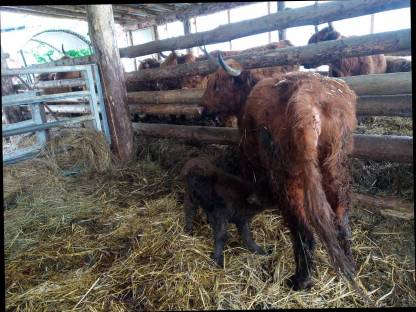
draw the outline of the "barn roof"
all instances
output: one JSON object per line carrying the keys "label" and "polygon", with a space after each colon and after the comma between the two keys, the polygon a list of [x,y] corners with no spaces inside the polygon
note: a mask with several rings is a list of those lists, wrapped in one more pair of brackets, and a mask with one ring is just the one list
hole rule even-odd
{"label": "barn roof", "polygon": [[[129,29],[138,29],[148,27],[155,25],[159,25],[196,16],[209,14],[243,5],[251,4],[254,2],[213,2],[209,3],[152,3],[130,4],[113,4],[113,9],[115,21]],[[39,15],[62,18],[71,18],[75,19],[86,20],[86,9],[85,5],[42,5],[20,6],[1,6],[0,10],[5,11]]]}

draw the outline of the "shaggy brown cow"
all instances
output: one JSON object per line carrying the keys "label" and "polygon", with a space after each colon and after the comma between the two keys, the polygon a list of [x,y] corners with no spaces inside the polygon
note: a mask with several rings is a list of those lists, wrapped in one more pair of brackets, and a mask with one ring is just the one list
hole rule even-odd
{"label": "shaggy brown cow", "polygon": [[272,192],[292,235],[296,267],[295,274],[290,278],[290,283],[294,289],[308,288],[312,285],[311,272],[314,244],[312,225],[327,251],[335,268],[340,270],[352,283],[355,265],[351,255],[349,237],[348,212],[350,204],[350,175],[348,153],[352,145],[352,132],[356,125],[355,107],[356,103],[356,96],[344,82],[310,73],[295,72],[260,80],[247,70],[233,76],[220,69],[208,80],[208,88],[203,97],[203,104],[208,112],[221,116],[234,115],[238,117],[240,131],[242,138],[240,144],[243,174],[248,179],[257,180],[267,178]]}
{"label": "shaggy brown cow", "polygon": [[158,68],[160,67],[160,63],[159,61],[152,58],[148,58],[140,62],[139,69],[139,70],[144,69],[154,68]]}
{"label": "shaggy brown cow", "polygon": [[[373,74],[380,74],[386,72],[386,60],[384,54],[377,54],[379,55],[374,55],[345,58],[341,58],[329,64],[329,76],[334,77],[338,77]],[[332,25],[329,26],[321,30],[315,34],[309,39],[308,44],[316,43],[322,41],[336,40],[346,38],[334,29]],[[314,64],[304,64],[304,67],[308,69],[313,68]]]}
{"label": "shaggy brown cow", "polygon": [[387,64],[386,73],[403,72],[410,72],[411,70],[411,60],[407,60],[406,58],[393,56],[386,56],[386,60]]}
{"label": "shaggy brown cow", "polygon": [[181,174],[185,182],[184,211],[185,209],[185,230],[191,234],[193,229],[193,220],[197,210],[198,206],[202,207],[212,228],[215,242],[215,249],[212,257],[218,266],[223,266],[223,251],[224,245],[227,239],[227,227],[229,221],[235,224],[243,240],[251,252],[262,254],[267,254],[254,240],[250,231],[249,224],[252,218],[272,204],[271,198],[265,192],[255,188],[256,184],[245,181],[238,177],[224,172],[215,166],[207,159],[203,157],[196,157],[187,161],[182,170]]}

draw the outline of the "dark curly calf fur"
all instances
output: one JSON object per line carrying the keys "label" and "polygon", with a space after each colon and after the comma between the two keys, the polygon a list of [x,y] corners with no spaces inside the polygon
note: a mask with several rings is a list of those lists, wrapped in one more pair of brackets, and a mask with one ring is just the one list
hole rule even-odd
{"label": "dark curly calf fur", "polygon": [[219,266],[223,266],[223,251],[224,245],[227,239],[227,226],[229,221],[235,224],[243,240],[250,251],[260,254],[267,254],[253,239],[249,227],[249,223],[254,216],[272,204],[271,199],[266,193],[254,188],[255,184],[243,180],[236,176],[224,172],[211,164],[210,161],[202,157],[191,158],[182,169],[182,176],[185,180],[186,189],[184,201],[184,205],[186,225],[186,231],[191,234],[193,229],[192,223],[198,207],[201,206],[207,215],[208,220],[213,230],[215,245],[215,249],[212,256],[214,260]]}

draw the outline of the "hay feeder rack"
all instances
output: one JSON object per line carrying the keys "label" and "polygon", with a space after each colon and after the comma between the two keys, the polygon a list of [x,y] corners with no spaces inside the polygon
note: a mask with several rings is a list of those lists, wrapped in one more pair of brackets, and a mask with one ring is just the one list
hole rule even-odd
{"label": "hay feeder rack", "polygon": [[[41,90],[37,89],[18,94],[2,96],[2,107],[19,106],[23,106],[28,105],[31,112],[32,118],[28,120],[2,126],[2,137],[8,137],[21,134],[35,132],[36,134],[36,143],[28,147],[18,149],[8,153],[3,154],[3,164],[6,165],[18,162],[35,156],[41,149],[48,140],[48,129],[56,127],[79,124],[88,121],[92,121],[93,127],[98,131],[103,132],[108,142],[111,143],[110,133],[109,130],[98,68],[96,64],[90,64],[86,65],[59,66],[40,68],[8,69],[1,72],[1,76],[11,76],[50,72],[54,73],[59,72],[65,72],[80,71],[82,78],[50,81],[45,81],[41,83],[49,83],[52,87],[85,86],[87,90],[43,95],[41,94]],[[58,100],[75,99],[87,99],[89,104],[90,114],[84,115],[80,117],[64,118],[54,121],[47,122],[45,111],[45,103]]]}

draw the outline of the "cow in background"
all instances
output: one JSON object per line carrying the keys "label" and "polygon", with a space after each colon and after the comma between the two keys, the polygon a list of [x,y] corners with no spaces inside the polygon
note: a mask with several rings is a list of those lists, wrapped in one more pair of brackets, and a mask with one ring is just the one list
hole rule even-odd
{"label": "cow in background", "polygon": [[406,58],[394,56],[386,56],[386,62],[387,64],[386,73],[405,72],[409,72],[412,70],[411,67],[412,63],[411,60],[406,59]]}
{"label": "cow in background", "polygon": [[[384,54],[379,54],[375,55],[363,56],[355,57],[341,58],[330,63],[329,66],[329,77],[338,77],[362,75],[375,74],[381,74],[386,72],[386,68],[387,66]],[[309,39],[308,44],[314,44],[322,41],[337,40],[346,38],[333,28],[332,24],[329,24],[329,26],[324,28],[316,33]],[[315,67],[314,64],[302,64],[307,69]]]}

